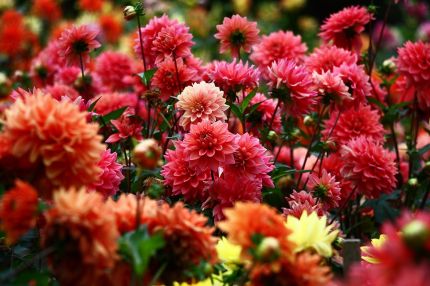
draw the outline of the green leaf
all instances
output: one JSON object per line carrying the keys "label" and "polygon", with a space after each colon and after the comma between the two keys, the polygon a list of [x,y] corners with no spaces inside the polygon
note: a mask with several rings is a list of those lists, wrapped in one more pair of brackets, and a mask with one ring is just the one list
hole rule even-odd
{"label": "green leaf", "polygon": [[382,110],[386,109],[385,108],[385,105],[382,103],[377,99],[373,97],[368,97],[367,100],[371,103],[375,104],[376,105]]}
{"label": "green leaf", "polygon": [[142,83],[146,86],[149,84],[157,69],[155,67],[154,69],[146,70],[148,71],[137,74],[141,79]]}
{"label": "green leaf", "polygon": [[240,109],[242,114],[243,114],[252,99],[256,94],[257,93],[257,89],[254,89],[245,97],[241,104]]}
{"label": "green leaf", "polygon": [[115,119],[119,118],[124,112],[127,108],[128,107],[123,107],[121,108],[111,112],[104,116],[102,118],[104,122],[108,122]]}
{"label": "green leaf", "polygon": [[430,151],[430,144],[428,144],[418,150],[419,154],[422,155],[429,151]]}
{"label": "green leaf", "polygon": [[133,269],[137,276],[142,277],[146,271],[149,264],[150,260],[156,253],[160,249],[165,246],[165,242],[161,233],[155,233],[150,236],[145,225],[140,227],[136,230],[129,232],[123,235],[119,240],[119,251],[125,259],[132,265]]}
{"label": "green leaf", "polygon": [[228,102],[227,104],[230,106],[231,110],[236,116],[237,117],[240,119],[242,118],[242,114],[241,110],[238,106],[233,103]]}
{"label": "green leaf", "polygon": [[93,102],[91,104],[88,109],[88,112],[92,112],[94,110],[97,103],[102,97],[101,96]]}
{"label": "green leaf", "polygon": [[255,104],[251,106],[250,110],[246,115],[248,119],[257,109],[264,101],[262,101],[260,102]]}

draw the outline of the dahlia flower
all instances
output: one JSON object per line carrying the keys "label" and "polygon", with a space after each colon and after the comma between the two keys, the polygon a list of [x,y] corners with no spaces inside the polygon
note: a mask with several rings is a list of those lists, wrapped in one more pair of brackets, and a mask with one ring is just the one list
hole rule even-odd
{"label": "dahlia flower", "polygon": [[105,142],[108,143],[115,143],[122,140],[127,139],[132,137],[138,140],[143,140],[142,133],[143,128],[139,118],[135,117],[134,110],[128,108],[121,116],[119,119],[111,120],[112,125],[114,126],[117,131],[113,134],[108,137]]}
{"label": "dahlia flower", "polygon": [[220,87],[224,92],[234,94],[239,91],[249,89],[253,89],[258,86],[260,74],[259,70],[254,67],[254,66],[247,63],[244,64],[241,60],[237,62],[235,58],[230,64],[224,61],[216,61],[211,65],[207,71],[207,73],[209,80],[214,82],[216,86]]}
{"label": "dahlia flower", "polygon": [[208,189],[208,200],[204,203],[203,208],[209,207],[213,208],[213,214],[216,221],[222,220],[225,218],[224,213],[224,209],[233,207],[236,202],[253,202],[257,203],[261,202],[262,196],[261,190],[262,188],[261,181],[250,179],[246,177],[237,177],[233,174],[229,174],[226,169],[225,178],[217,178]]}
{"label": "dahlia flower", "polygon": [[156,258],[161,259],[160,263],[166,263],[165,268],[159,282],[168,285],[177,280],[190,282],[189,272],[192,268],[197,267],[200,263],[205,262],[212,264],[216,262],[217,258],[216,247],[216,238],[213,236],[214,228],[206,227],[207,221],[206,217],[192,210],[187,209],[182,203],[178,203],[171,207],[166,204],[162,204],[157,210],[156,215],[148,223],[148,231],[151,233],[161,231],[164,237],[165,245]]}
{"label": "dahlia flower", "polygon": [[35,90],[33,95],[18,99],[10,108],[5,111],[4,136],[14,143],[11,150],[11,154],[18,159],[28,160],[32,165],[42,164],[44,174],[52,186],[81,186],[93,183],[97,179],[100,169],[97,163],[105,147],[101,143],[101,137],[98,133],[98,125],[93,123],[87,123],[87,113],[79,111],[79,107],[70,101],[58,101],[39,90]]}
{"label": "dahlia flower", "polygon": [[397,169],[395,163],[394,154],[383,148],[383,146],[363,136],[352,139],[347,145],[342,145],[341,153],[343,164],[341,167],[341,174],[346,178],[351,181],[357,192],[362,194],[369,198],[377,198],[383,193],[388,193],[392,192],[396,185],[396,177]]}
{"label": "dahlia flower", "polygon": [[320,74],[314,71],[312,75],[317,89],[318,93],[322,98],[321,100],[324,105],[330,105],[332,110],[335,108],[339,109],[343,106],[343,102],[347,102],[352,100],[350,93],[348,92],[348,88],[342,80],[340,75],[327,71]]}
{"label": "dahlia flower", "polygon": [[73,87],[67,85],[61,84],[55,84],[51,86],[48,86],[43,90],[57,100],[61,100],[64,97],[68,98],[72,101],[76,100],[80,95]]}
{"label": "dahlia flower", "polygon": [[191,48],[194,43],[192,41],[192,35],[187,31],[190,29],[183,24],[174,25],[162,28],[155,38],[153,44],[152,50],[155,56],[155,62],[157,65],[162,62],[163,62],[166,57],[170,57],[174,59],[181,58],[185,58],[191,55]]}
{"label": "dahlia flower", "polygon": [[[380,122],[380,116],[377,110],[372,110],[370,105],[364,105],[360,104],[357,108],[353,107],[342,111],[332,112],[329,119],[324,122],[324,129],[322,133],[326,138],[335,142],[339,146],[346,144],[352,139],[362,135],[378,143],[383,143],[385,131],[383,126]],[[328,138],[329,134],[331,138]]]}
{"label": "dahlia flower", "polygon": [[275,96],[286,102],[285,107],[290,114],[294,116],[300,116],[312,110],[312,106],[316,103],[316,99],[317,95],[311,75],[306,68],[298,64],[292,60],[281,59],[281,60],[274,62],[269,69],[269,84],[273,89],[277,90]]}
{"label": "dahlia flower", "polygon": [[96,39],[99,32],[98,29],[93,26],[88,25],[84,25],[78,27],[74,26],[64,31],[61,35],[59,39],[59,43],[60,47],[59,52],[62,57],[64,57],[69,65],[73,65],[80,66],[81,62],[81,57],[83,63],[89,62],[89,53],[93,50],[100,47],[101,45]]}
{"label": "dahlia flower", "polygon": [[333,230],[333,226],[327,224],[327,216],[318,217],[315,211],[308,215],[307,212],[303,212],[299,219],[294,216],[288,216],[286,222],[286,226],[291,232],[289,240],[295,244],[294,252],[298,253],[307,249],[313,249],[320,255],[326,257],[331,257],[333,253],[331,244],[336,238],[340,230]]}
{"label": "dahlia flower", "polygon": [[286,199],[288,203],[289,207],[287,208],[283,208],[283,214],[287,216],[296,216],[294,217],[299,218],[302,216],[303,212],[307,212],[309,214],[316,212],[319,216],[323,216],[323,209],[321,204],[316,202],[315,198],[308,192],[304,191],[296,192],[298,191],[294,190]]}
{"label": "dahlia flower", "polygon": [[224,171],[228,176],[237,177],[235,178],[244,177],[252,181],[257,181],[265,187],[273,188],[274,186],[273,182],[269,174],[274,168],[271,155],[269,155],[268,150],[260,144],[260,140],[246,133],[242,135],[236,135],[236,141],[237,149],[233,154],[235,163],[233,164],[225,166]]}
{"label": "dahlia flower", "polygon": [[320,176],[315,173],[311,174],[309,184],[308,186],[312,193],[314,197],[319,199],[326,210],[339,206],[338,202],[340,201],[340,194],[341,190],[340,187],[340,183],[336,181],[336,177],[329,173],[323,169]]}
{"label": "dahlia flower", "polygon": [[387,235],[383,234],[382,234],[378,237],[380,238],[375,238],[371,239],[371,242],[369,246],[362,246],[360,249],[362,253],[361,259],[369,263],[375,264],[379,264],[381,262],[376,258],[374,257],[373,253],[375,249],[380,249],[384,244],[387,239]]}
{"label": "dahlia flower", "polygon": [[32,12],[37,16],[49,22],[54,22],[58,20],[62,16],[61,9],[57,2],[56,1],[46,0],[35,0],[33,3],[32,8]]}
{"label": "dahlia flower", "polygon": [[46,84],[54,84],[54,81],[53,81],[55,73],[57,72],[59,68],[65,65],[65,59],[59,55],[60,46],[57,39],[56,41],[50,41],[45,48],[41,50],[37,56],[32,59],[30,69],[30,74],[33,81],[35,81],[36,86],[42,86]]}
{"label": "dahlia flower", "polygon": [[355,64],[351,65],[343,64],[339,67],[334,67],[334,73],[338,73],[346,86],[348,86],[350,92],[352,97],[352,101],[345,102],[344,106],[358,105],[358,104],[366,102],[366,97],[371,95],[371,86],[369,81],[369,77],[366,73],[363,66]]}
{"label": "dahlia flower", "polygon": [[30,185],[24,182],[17,180],[15,183],[15,187],[7,191],[0,200],[0,228],[6,233],[6,244],[9,245],[13,244],[18,241],[20,237],[36,225],[38,206],[38,195],[36,190]]}
{"label": "dahlia flower", "polygon": [[287,256],[292,253],[294,245],[290,242],[288,238],[291,232],[285,225],[283,217],[276,212],[276,210],[266,205],[248,202],[237,202],[233,208],[224,210],[224,213],[227,219],[224,221],[218,223],[219,228],[228,234],[228,238],[231,243],[241,246],[242,250],[241,254],[243,258],[249,257],[251,249],[255,249],[258,245],[256,245],[253,239],[256,234],[260,235],[265,238],[275,238],[279,243],[280,249],[282,252],[282,256]]}
{"label": "dahlia flower", "polygon": [[343,64],[352,65],[357,63],[358,58],[356,54],[344,49],[340,48],[336,46],[329,45],[325,45],[316,49],[305,59],[305,64],[311,71],[315,71],[319,73],[329,71],[333,71],[334,67],[338,67]]}
{"label": "dahlia flower", "polygon": [[194,201],[203,199],[206,195],[204,193],[205,183],[210,177],[210,172],[208,171],[201,170],[197,167],[191,167],[190,163],[188,160],[188,156],[184,149],[182,142],[178,142],[174,142],[175,150],[168,150],[165,156],[166,164],[163,165],[161,173],[164,178],[164,185],[172,187],[172,195],[183,195],[186,201],[194,202]]}
{"label": "dahlia flower", "polygon": [[116,162],[117,157],[117,153],[113,152],[113,153],[108,149],[102,153],[100,161],[99,160],[98,165],[101,169],[101,172],[98,177],[98,180],[92,184],[89,188],[93,189],[102,194],[106,197],[116,194],[119,189],[120,182],[124,179],[121,171],[122,165]]}
{"label": "dahlia flower", "polygon": [[184,111],[179,123],[184,129],[188,130],[191,124],[195,124],[205,120],[212,122],[219,120],[224,122],[226,119],[225,110],[229,109],[225,102],[224,93],[213,83],[199,82],[201,83],[194,83],[193,85],[186,87],[178,97],[177,107],[180,111]]}
{"label": "dahlia flower", "polygon": [[[176,96],[180,92],[183,87],[188,86],[195,82],[199,81],[199,78],[195,70],[187,66],[182,59],[176,59],[177,68],[178,72],[176,72],[175,64],[172,58],[168,57],[163,62],[158,65],[158,68],[153,77],[151,82],[152,86],[158,88],[161,94],[161,100],[166,101],[171,97]],[[179,83],[177,82],[179,77]]]}
{"label": "dahlia flower", "polygon": [[56,247],[59,243],[63,242],[61,251],[52,253],[48,257],[48,263],[59,282],[67,284],[74,283],[79,284],[92,285],[108,269],[113,267],[117,256],[117,241],[119,237],[119,232],[115,226],[115,218],[113,213],[104,202],[101,194],[94,192],[88,193],[86,189],[76,190],[73,188],[68,190],[61,189],[53,193],[53,207],[45,213],[45,225],[42,230],[41,237],[41,243],[43,248]]}
{"label": "dahlia flower", "polygon": [[235,136],[229,132],[227,124],[219,121],[212,123],[206,120],[194,125],[191,125],[190,133],[186,134],[183,141],[185,151],[187,154],[191,167],[203,170],[209,169],[217,173],[219,167],[234,163],[234,153],[237,147],[235,140]]}
{"label": "dahlia flower", "polygon": [[359,52],[362,46],[360,35],[364,30],[366,25],[373,19],[373,15],[365,7],[355,6],[351,6],[331,15],[324,23],[321,27],[321,33],[319,34],[325,43],[332,41],[334,45],[349,50]]}
{"label": "dahlia flower", "polygon": [[264,76],[267,75],[267,68],[275,61],[283,59],[293,59],[299,62],[303,61],[307,50],[306,44],[302,43],[301,36],[296,36],[290,31],[279,31],[271,33],[267,36],[263,36],[259,44],[258,44],[253,47],[253,51],[250,58],[261,70]]}
{"label": "dahlia flower", "polygon": [[222,24],[216,26],[218,32],[215,34],[215,38],[220,40],[221,45],[220,48],[220,52],[224,53],[230,50],[233,58],[240,58],[240,49],[242,49],[247,53],[251,52],[251,47],[259,41],[258,36],[259,30],[257,27],[257,23],[249,21],[246,17],[242,17],[239,15],[233,15],[231,18],[225,17]]}
{"label": "dahlia flower", "polygon": [[3,12],[0,18],[0,23],[14,23],[7,25],[3,24],[0,28],[0,52],[9,56],[15,56],[22,52],[25,48],[26,43],[28,36],[28,32],[25,27],[24,18],[22,14],[15,10],[10,9]]}
{"label": "dahlia flower", "polygon": [[123,81],[126,76],[131,76],[134,72],[133,63],[131,59],[128,55],[117,52],[112,52],[108,51],[104,52],[97,57],[95,64],[95,71],[99,76],[103,84],[108,87],[114,91],[119,90],[126,88],[129,85]]}

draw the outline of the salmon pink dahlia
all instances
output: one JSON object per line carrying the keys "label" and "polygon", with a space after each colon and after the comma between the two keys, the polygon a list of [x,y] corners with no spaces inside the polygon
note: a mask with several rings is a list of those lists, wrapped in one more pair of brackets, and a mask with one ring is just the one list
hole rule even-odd
{"label": "salmon pink dahlia", "polygon": [[205,197],[204,188],[205,190],[205,181],[210,178],[210,172],[207,170],[201,170],[196,167],[191,167],[187,154],[184,149],[182,142],[174,141],[175,150],[168,150],[165,156],[166,164],[163,165],[161,173],[164,178],[164,185],[172,187],[172,195],[183,195],[186,201],[193,202],[201,200]]}
{"label": "salmon pink dahlia", "polygon": [[339,182],[336,181],[336,177],[332,175],[323,169],[320,175],[314,173],[310,175],[309,188],[314,196],[321,202],[325,210],[329,210],[338,206],[339,206],[338,202],[340,201],[340,193],[341,191]]}
{"label": "salmon pink dahlia", "polygon": [[341,11],[331,15],[324,23],[321,27],[321,33],[319,34],[325,43],[332,41],[336,46],[353,51],[360,52],[362,45],[360,35],[364,30],[366,25],[373,19],[373,15],[364,7],[356,6],[353,6],[342,9]]}
{"label": "salmon pink dahlia", "polygon": [[152,51],[155,57],[155,62],[157,65],[162,62],[163,62],[166,57],[172,57],[173,59],[182,58],[186,58],[191,55],[191,48],[194,43],[192,41],[192,35],[188,32],[189,28],[184,25],[185,24],[178,24],[166,27],[163,28],[157,35],[154,40],[153,44]]}
{"label": "salmon pink dahlia", "polygon": [[142,133],[143,128],[140,120],[135,114],[134,110],[129,108],[123,113],[119,119],[114,120],[110,121],[115,128],[116,132],[108,137],[105,142],[108,143],[115,143],[132,137],[138,140],[143,140]]}
{"label": "salmon pink dahlia", "polygon": [[363,194],[368,198],[377,198],[384,193],[391,193],[396,185],[396,176],[397,170],[393,153],[388,151],[381,145],[363,136],[353,139],[346,145],[342,146],[341,153],[343,164],[341,167],[341,172],[344,177],[352,182],[353,186],[359,194]]}
{"label": "salmon pink dahlia", "polygon": [[237,147],[234,135],[228,131],[228,124],[218,121],[212,123],[206,120],[195,125],[191,125],[190,133],[186,134],[184,140],[184,148],[190,162],[190,166],[194,168],[196,167],[202,170],[210,169],[216,173],[218,173],[218,168],[227,165],[235,163],[233,152],[234,153]]}
{"label": "salmon pink dahlia", "polygon": [[333,71],[333,67],[338,67],[345,63],[345,64],[349,65],[356,64],[358,59],[356,54],[344,49],[340,48],[336,46],[329,45],[325,45],[316,49],[305,59],[305,64],[310,70],[315,71],[319,73],[329,71]]}
{"label": "salmon pink dahlia", "polygon": [[231,18],[225,17],[222,24],[216,26],[218,32],[215,34],[215,38],[219,39],[221,44],[220,51],[222,54],[230,50],[232,57],[236,58],[240,58],[240,49],[242,49],[247,53],[251,52],[251,47],[258,42],[258,38],[259,30],[257,27],[257,23],[249,21],[246,17],[242,17],[239,15],[233,15]]}
{"label": "salmon pink dahlia", "polygon": [[102,194],[106,197],[116,194],[119,189],[120,183],[124,177],[121,171],[122,165],[116,162],[117,157],[117,153],[113,152],[113,153],[108,149],[102,153],[102,156],[98,164],[101,169],[101,171],[98,177],[98,180],[91,185],[89,189],[93,189]]}
{"label": "salmon pink dahlia", "polygon": [[305,67],[298,64],[292,60],[282,59],[273,63],[269,69],[269,84],[273,90],[273,96],[278,98],[285,103],[285,107],[290,114],[294,116],[300,116],[312,110],[313,106],[316,102],[317,94],[311,74],[308,71]]}
{"label": "salmon pink dahlia", "polygon": [[308,49],[305,43],[302,43],[301,36],[296,36],[290,31],[278,31],[262,37],[261,42],[253,47],[253,51],[250,58],[262,71],[263,75],[267,75],[267,69],[274,61],[282,59],[293,59],[299,62],[303,61],[307,50]]}
{"label": "salmon pink dahlia", "polygon": [[370,80],[364,69],[364,66],[355,64],[349,65],[343,64],[340,66],[334,68],[333,72],[339,74],[344,83],[348,87],[352,97],[352,100],[345,102],[344,106],[348,107],[352,105],[356,106],[361,103],[366,103],[366,97],[371,96],[371,89]]}
{"label": "salmon pink dahlia", "polygon": [[69,65],[73,65],[80,66],[81,62],[81,57],[84,64],[89,61],[89,53],[93,50],[100,47],[101,45],[96,39],[99,32],[98,29],[93,26],[87,25],[77,26],[79,27],[74,26],[64,31],[61,35],[59,39],[59,43],[60,47],[59,52],[62,57],[64,57]]}
{"label": "salmon pink dahlia", "polygon": [[301,217],[303,212],[305,211],[309,214],[316,211],[318,215],[321,216],[325,213],[324,212],[321,204],[316,202],[315,198],[308,192],[304,191],[296,192],[298,191],[294,190],[286,199],[288,203],[288,208],[283,208],[283,214],[286,216],[291,215],[297,218]]}
{"label": "salmon pink dahlia", "polygon": [[178,97],[177,107],[180,111],[184,111],[179,123],[183,127],[187,130],[189,130],[190,124],[195,124],[207,119],[211,122],[214,122],[218,120],[225,121],[226,119],[225,110],[229,109],[225,102],[224,93],[213,83],[199,82],[201,83],[195,83],[191,86],[186,87]]}
{"label": "salmon pink dahlia", "polygon": [[6,234],[6,245],[14,244],[25,233],[32,228],[36,226],[37,213],[38,207],[38,195],[36,190],[27,183],[17,180],[15,183],[15,187],[7,191],[0,200],[0,227]]}
{"label": "salmon pink dahlia", "polygon": [[87,123],[87,113],[79,111],[79,107],[68,100],[58,101],[39,90],[35,90],[33,95],[18,99],[10,108],[5,111],[4,134],[13,144],[11,154],[18,159],[29,160],[36,168],[40,168],[53,186],[81,186],[93,183],[96,179],[101,169],[97,165],[101,154],[105,148],[101,141],[102,137],[98,133],[98,125],[93,123]]}

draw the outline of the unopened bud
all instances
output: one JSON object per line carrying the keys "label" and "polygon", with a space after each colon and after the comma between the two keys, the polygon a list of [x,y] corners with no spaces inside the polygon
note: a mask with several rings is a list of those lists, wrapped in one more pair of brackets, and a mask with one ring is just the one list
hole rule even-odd
{"label": "unopened bud", "polygon": [[270,131],[269,131],[268,135],[268,139],[272,141],[273,141],[277,140],[278,136],[276,132],[272,130]]}
{"label": "unopened bud", "polygon": [[267,237],[262,240],[257,249],[257,254],[258,258],[262,261],[268,261],[266,262],[272,261],[278,258],[280,254],[280,246],[279,242],[276,238],[272,237]]}
{"label": "unopened bud", "polygon": [[134,6],[126,6],[123,11],[124,17],[127,21],[133,20],[132,19],[137,15],[136,10]]}
{"label": "unopened bud", "polygon": [[157,141],[153,139],[145,139],[136,145],[133,151],[133,155],[132,159],[135,164],[140,167],[144,169],[154,169],[160,165],[161,155],[162,151]]}
{"label": "unopened bud", "polygon": [[396,65],[394,61],[391,59],[387,59],[382,63],[381,72],[388,75],[394,73],[396,69]]}
{"label": "unopened bud", "polygon": [[418,186],[418,182],[419,183],[417,178],[412,178],[408,180],[408,186],[411,187],[416,188]]}
{"label": "unopened bud", "polygon": [[416,250],[420,249],[426,245],[428,240],[430,237],[430,230],[427,226],[426,224],[421,221],[417,220],[414,220],[406,225],[402,230],[403,237],[407,245],[411,247]]}
{"label": "unopened bud", "polygon": [[335,151],[336,149],[336,144],[335,142],[331,140],[328,140],[323,143],[323,147],[325,151]]}
{"label": "unopened bud", "polygon": [[305,126],[313,126],[315,122],[313,118],[311,118],[313,117],[308,115],[304,117],[304,121],[303,122]]}
{"label": "unopened bud", "polygon": [[283,177],[282,177],[278,180],[277,185],[278,188],[282,190],[282,189],[286,189],[290,188],[294,186],[295,182],[294,178],[290,175],[288,175]]}

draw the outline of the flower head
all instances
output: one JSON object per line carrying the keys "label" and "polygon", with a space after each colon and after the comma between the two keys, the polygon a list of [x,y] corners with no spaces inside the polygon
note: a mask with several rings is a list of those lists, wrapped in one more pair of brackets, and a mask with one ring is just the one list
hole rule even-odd
{"label": "flower head", "polygon": [[95,72],[99,75],[101,80],[104,85],[110,88],[114,91],[123,89],[127,87],[127,83],[124,82],[124,77],[132,75],[134,71],[133,67],[133,63],[130,57],[124,54],[117,52],[112,52],[108,51],[103,53],[97,57],[95,65]]}
{"label": "flower head", "polygon": [[299,218],[302,216],[303,212],[307,212],[309,214],[316,212],[319,216],[323,215],[323,209],[321,204],[317,203],[315,199],[309,192],[303,191],[298,192],[295,189],[286,199],[290,207],[283,209],[283,214],[287,216],[296,216],[294,217]]}
{"label": "flower head", "polygon": [[361,136],[351,140],[348,144],[342,146],[341,153],[343,164],[341,168],[341,172],[344,177],[351,181],[357,192],[363,194],[369,198],[377,198],[383,193],[388,193],[392,192],[396,184],[396,177],[397,169],[395,165],[394,154],[383,148],[383,146],[363,136]]}
{"label": "flower head", "polygon": [[364,31],[366,25],[373,19],[373,15],[364,7],[356,6],[353,6],[342,9],[341,11],[331,15],[324,23],[321,27],[321,31],[320,35],[326,44],[332,40],[334,44],[339,47],[358,52],[360,51],[362,44],[360,36],[360,33]]}
{"label": "flower head", "polygon": [[349,92],[348,93],[348,88],[345,84],[342,79],[338,74],[327,71],[320,74],[314,71],[312,75],[313,75],[314,81],[317,87],[318,94],[322,97],[322,104],[330,105],[332,109],[336,108],[340,109],[342,107],[344,102],[349,102],[352,98]]}
{"label": "flower head", "polygon": [[99,32],[98,29],[93,26],[87,25],[83,25],[78,27],[74,26],[64,31],[61,35],[59,39],[60,50],[59,51],[60,55],[64,57],[69,65],[80,65],[81,57],[84,63],[89,60],[89,53],[93,50],[100,47],[101,45],[96,39]]}
{"label": "flower head", "polygon": [[38,195],[36,190],[27,183],[17,180],[15,183],[15,187],[7,191],[0,200],[0,227],[6,234],[6,242],[8,245],[13,244],[25,233],[36,225],[38,202]]}
{"label": "flower head", "polygon": [[106,139],[105,143],[113,143],[132,137],[136,138],[138,140],[143,140],[142,133],[143,128],[141,124],[140,119],[136,117],[133,109],[127,109],[121,116],[119,119],[111,120],[112,125],[116,128],[117,132],[111,135]]}
{"label": "flower head", "polygon": [[41,168],[50,184],[54,186],[81,186],[89,184],[97,180],[100,169],[97,163],[104,148],[101,142],[101,137],[98,133],[98,124],[88,123],[86,119],[88,113],[79,111],[79,107],[69,100],[58,101],[39,90],[35,90],[33,94],[17,100],[10,108],[5,111],[4,134],[13,144],[11,154],[16,158],[29,161],[36,168]]}
{"label": "flower head", "polygon": [[345,63],[345,64],[349,65],[356,64],[358,59],[356,54],[344,49],[331,45],[325,45],[316,49],[305,59],[305,64],[311,71],[315,71],[319,73],[329,71],[333,71],[334,67],[338,67]]}
{"label": "flower head", "polygon": [[307,48],[306,44],[302,43],[301,36],[296,36],[290,31],[278,31],[262,37],[261,42],[253,47],[253,51],[250,57],[251,60],[259,66],[263,73],[263,75],[267,75],[266,69],[275,61],[282,59],[293,59],[299,62],[301,62],[304,58]]}
{"label": "flower head", "polygon": [[322,256],[327,257],[331,257],[333,252],[331,244],[336,238],[339,232],[338,230],[333,230],[332,226],[327,226],[327,216],[318,217],[317,213],[313,212],[309,215],[304,211],[299,219],[294,216],[288,216],[287,219],[286,226],[291,232],[289,239],[296,244],[294,251],[296,252],[300,252],[307,249],[312,249]]}
{"label": "flower head", "polygon": [[233,15],[231,18],[225,17],[222,24],[216,26],[218,32],[215,34],[215,38],[219,39],[221,43],[220,52],[224,53],[230,50],[233,58],[239,58],[240,49],[242,49],[249,54],[252,46],[258,42],[258,36],[259,30],[257,27],[257,23],[249,21],[246,17],[242,17],[239,15]]}
{"label": "flower head", "polygon": [[187,31],[190,29],[183,24],[177,23],[177,24],[162,28],[155,38],[153,44],[152,51],[155,56],[155,62],[157,65],[162,62],[163,62],[166,57],[170,57],[174,59],[181,58],[185,58],[191,55],[191,47],[193,44],[192,39],[192,35]]}
{"label": "flower head", "polygon": [[323,205],[326,210],[337,207],[340,200],[340,191],[341,193],[340,183],[336,181],[336,177],[332,175],[323,169],[320,176],[314,173],[310,175],[309,187],[314,197],[317,197],[321,201]]}
{"label": "flower head", "polygon": [[188,157],[191,167],[197,167],[202,170],[207,169],[217,172],[219,167],[235,163],[233,154],[237,147],[234,135],[229,132],[227,124],[219,121],[212,123],[206,120],[194,125],[191,125],[190,133],[186,134],[183,142],[185,151],[188,155]]}
{"label": "flower head", "polygon": [[302,115],[310,111],[316,102],[317,93],[314,87],[312,76],[304,66],[298,65],[294,60],[289,60],[281,59],[281,60],[274,62],[269,69],[269,85],[274,89],[278,90],[275,96],[280,98],[280,100],[286,101],[285,107],[291,115],[296,116]]}
{"label": "flower head", "polygon": [[341,79],[348,88],[352,98],[352,100],[345,102],[344,106],[348,107],[352,105],[364,104],[366,101],[366,97],[371,95],[371,86],[369,81],[369,77],[366,73],[363,66],[355,64],[349,65],[343,64],[339,67],[335,67],[334,72],[340,75]]}
{"label": "flower head", "polygon": [[179,110],[185,111],[180,120],[179,124],[186,129],[189,129],[190,124],[195,124],[207,119],[211,122],[214,122],[218,120],[225,121],[226,119],[225,110],[229,109],[225,102],[224,93],[213,83],[199,82],[201,83],[194,83],[193,85],[186,87],[178,97],[177,106]]}
{"label": "flower head", "polygon": [[113,195],[119,190],[119,185],[124,177],[121,171],[122,165],[116,162],[117,157],[117,153],[113,152],[113,153],[108,149],[102,153],[98,166],[102,169],[98,177],[98,180],[91,185],[90,188],[102,193],[105,197]]}

